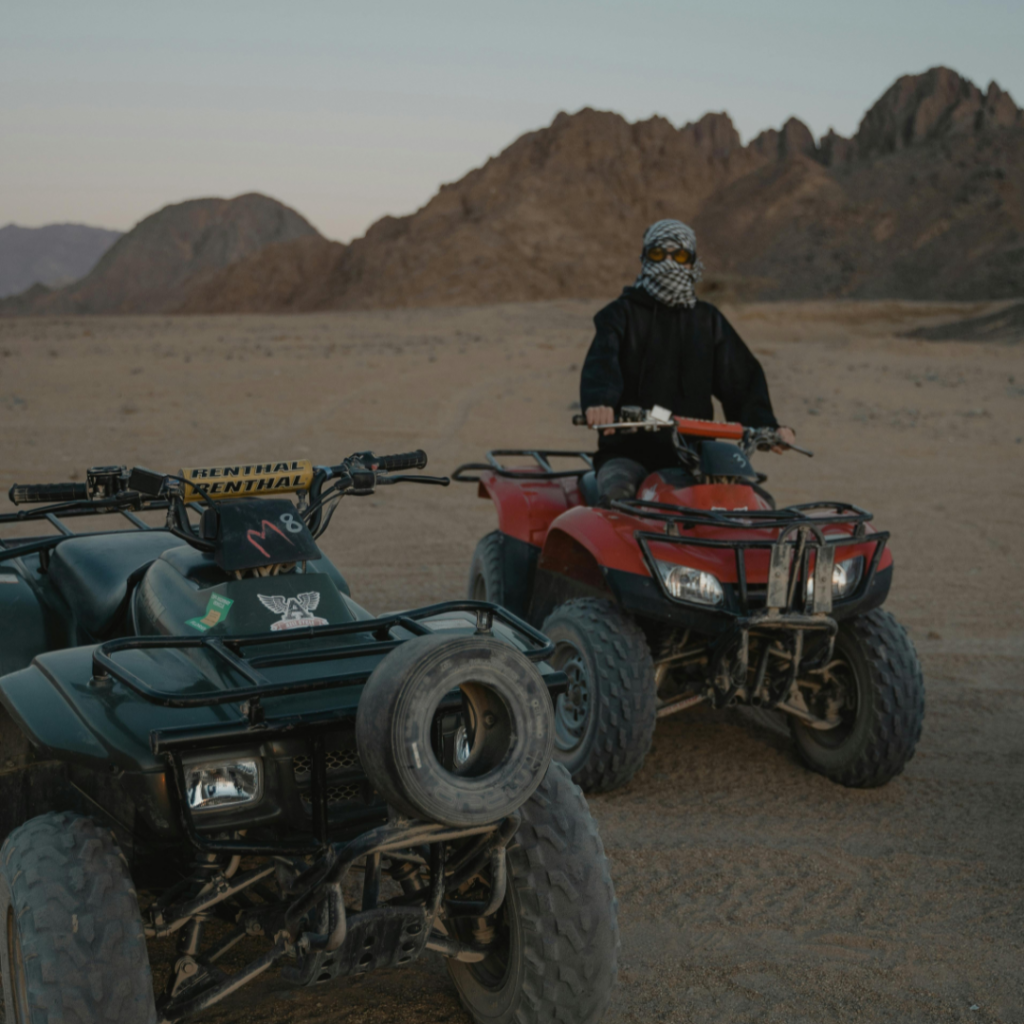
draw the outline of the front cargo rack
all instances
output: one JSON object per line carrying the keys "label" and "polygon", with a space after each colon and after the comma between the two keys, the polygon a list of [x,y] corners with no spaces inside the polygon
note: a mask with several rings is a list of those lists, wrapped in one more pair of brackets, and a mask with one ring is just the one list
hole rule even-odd
{"label": "front cargo rack", "polygon": [[[554,653],[554,645],[540,632],[505,609],[487,602],[464,600],[441,603],[378,618],[333,625],[304,627],[283,632],[270,632],[236,636],[128,637],[107,641],[96,648],[92,658],[94,683],[102,685],[114,679],[150,703],[177,708],[190,708],[243,703],[249,724],[257,727],[263,720],[260,700],[364,683],[370,673],[361,670],[288,683],[273,683],[258,669],[385,654],[405,641],[391,637],[391,631],[400,627],[418,637],[434,632],[420,620],[452,613],[471,612],[476,615],[477,633],[489,634],[496,620],[529,639],[532,645],[522,652],[533,662],[543,661]],[[200,650],[221,659],[252,685],[213,692],[184,694],[156,689],[114,660],[118,653],[142,650]],[[372,634],[372,641],[279,654],[267,653],[247,658],[240,653],[243,647],[291,644],[300,639],[321,639],[363,633]]]}

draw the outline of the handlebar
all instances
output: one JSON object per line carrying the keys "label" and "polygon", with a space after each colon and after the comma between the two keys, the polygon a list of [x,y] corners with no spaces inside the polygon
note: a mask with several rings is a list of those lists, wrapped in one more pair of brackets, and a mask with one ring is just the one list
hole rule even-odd
{"label": "handlebar", "polygon": [[28,504],[56,503],[88,500],[88,489],[85,483],[66,482],[68,483],[45,484],[12,485],[8,493],[9,499],[13,505]]}
{"label": "handlebar", "polygon": [[384,472],[391,472],[412,469],[422,469],[427,466],[428,460],[426,452],[422,450],[418,450],[408,453],[382,456],[374,460],[377,469]]}
{"label": "handlebar", "polygon": [[[755,450],[768,450],[778,447],[795,451],[810,457],[814,454],[805,448],[779,440],[776,428],[763,427],[757,428],[745,427],[740,423],[712,421],[671,415],[667,410],[656,408],[647,410],[636,407],[622,407],[621,421],[594,425],[591,429],[603,431],[622,430],[629,432],[671,429],[683,437],[732,440],[740,442],[740,447],[749,455]],[[577,413],[572,416],[573,425],[588,426],[585,413]]]}

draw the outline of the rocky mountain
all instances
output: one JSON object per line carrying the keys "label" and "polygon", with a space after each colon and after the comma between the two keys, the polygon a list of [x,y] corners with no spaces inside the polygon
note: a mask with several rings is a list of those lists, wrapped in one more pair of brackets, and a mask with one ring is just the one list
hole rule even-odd
{"label": "rocky mountain", "polygon": [[617,114],[587,109],[559,116],[545,129],[525,134],[492,160],[439,192],[410,217],[384,217],[348,246],[326,241],[294,212],[260,196],[198,201],[160,211],[122,239],[81,283],[57,293],[24,295],[0,304],[0,311],[116,311],[235,312],[469,304],[564,298],[611,298],[637,275],[641,232],[655,219],[674,216],[694,225],[707,271],[700,293],[709,298],[1011,298],[1024,294],[1024,113],[993,81],[984,92],[948,68],[902,77],[868,110],[852,139],[830,132],[818,142],[796,117],[743,145],[727,113],[711,113],[678,129],[662,117],[631,124]]}
{"label": "rocky mountain", "polygon": [[78,279],[88,273],[103,254],[121,236],[121,232],[78,224],[63,223],[28,229],[11,223],[0,228],[0,298],[19,293],[33,285],[59,286]]}
{"label": "rocky mountain", "polygon": [[[212,277],[183,306],[190,311],[355,308],[613,296],[637,273],[640,238],[646,225],[660,217],[675,216],[694,224],[708,272],[701,292],[709,298],[817,298],[821,297],[994,298],[1024,294],[1024,114],[994,82],[984,92],[949,69],[939,68],[900,79],[869,109],[851,140],[831,132],[819,141],[795,118],[743,145],[726,113],[710,114],[677,130],[662,117],[631,124],[616,114],[585,109],[573,115],[560,114],[549,127],[523,136],[483,166],[443,189],[411,217],[382,219],[346,248],[323,249],[318,264],[307,249],[281,245]],[[272,281],[278,276],[290,282],[281,305],[248,306],[242,296],[268,293],[243,281]]]}
{"label": "rocky mountain", "polygon": [[248,194],[232,199],[199,199],[168,206],[146,218],[116,242],[84,278],[56,291],[37,287],[0,305],[6,313],[160,313],[177,311],[189,293],[219,271],[276,243],[319,238],[318,232],[298,213],[277,201],[258,194]]}

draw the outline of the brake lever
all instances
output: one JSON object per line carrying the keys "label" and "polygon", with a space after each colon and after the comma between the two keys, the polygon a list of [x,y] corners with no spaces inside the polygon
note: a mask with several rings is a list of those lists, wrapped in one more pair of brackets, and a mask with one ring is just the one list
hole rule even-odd
{"label": "brake lever", "polygon": [[377,475],[377,485],[383,485],[392,484],[400,482],[415,482],[439,485],[442,486],[449,486],[451,481],[449,477],[440,477],[425,475],[416,475],[408,474],[388,475],[381,473]]}
{"label": "brake lever", "polygon": [[814,452],[793,444],[785,444],[784,447],[795,451],[808,457],[813,457]]}

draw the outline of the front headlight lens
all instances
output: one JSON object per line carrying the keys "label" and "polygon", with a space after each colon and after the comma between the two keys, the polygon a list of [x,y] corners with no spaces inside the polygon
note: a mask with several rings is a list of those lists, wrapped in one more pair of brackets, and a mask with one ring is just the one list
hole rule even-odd
{"label": "front headlight lens", "polygon": [[216,808],[231,808],[256,802],[261,794],[261,783],[259,762],[255,759],[243,759],[219,764],[189,766],[185,767],[186,793],[190,809],[194,811]]}
{"label": "front headlight lens", "polygon": [[655,563],[667,591],[674,598],[716,607],[723,602],[724,596],[722,585],[716,577],[709,573],[676,564],[664,562],[656,559]]}
{"label": "front headlight lens", "polygon": [[[833,600],[844,598],[853,592],[860,581],[863,572],[864,560],[862,555],[834,564],[832,579],[832,594]],[[814,580],[812,575],[807,582],[807,598],[808,602],[813,599],[814,591]]]}

